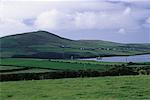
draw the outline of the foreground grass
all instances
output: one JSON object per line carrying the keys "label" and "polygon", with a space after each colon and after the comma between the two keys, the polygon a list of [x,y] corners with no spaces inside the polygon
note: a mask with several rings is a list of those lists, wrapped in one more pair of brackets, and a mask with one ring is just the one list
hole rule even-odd
{"label": "foreground grass", "polygon": [[119,77],[108,77],[88,78],[82,78],[66,79],[46,80],[21,81],[11,82],[1,82],[0,85],[1,89],[0,94],[1,100],[150,100],[150,76],[121,76]]}

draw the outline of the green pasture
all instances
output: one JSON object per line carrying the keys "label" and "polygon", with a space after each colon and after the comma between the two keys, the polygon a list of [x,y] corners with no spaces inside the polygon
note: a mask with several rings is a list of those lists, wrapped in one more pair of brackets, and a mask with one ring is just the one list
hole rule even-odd
{"label": "green pasture", "polygon": [[20,67],[8,66],[0,66],[0,71],[10,70],[14,69],[12,70],[17,69],[22,69],[24,67]]}
{"label": "green pasture", "polygon": [[42,68],[56,69],[63,70],[84,70],[88,69],[97,70],[97,69],[104,70],[111,68],[112,68],[113,65],[118,64],[120,63],[108,63],[102,62],[86,61],[80,61],[74,60],[76,61],[66,60],[56,60],[40,59],[1,59],[1,61],[0,65],[11,66],[9,65],[14,66],[27,67]]}
{"label": "green pasture", "polygon": [[1,86],[0,95],[1,100],[150,100],[150,76],[146,75],[148,76],[127,76],[107,77],[87,78],[72,78],[68,79],[42,80],[23,81],[5,82],[1,82],[0,85]]}

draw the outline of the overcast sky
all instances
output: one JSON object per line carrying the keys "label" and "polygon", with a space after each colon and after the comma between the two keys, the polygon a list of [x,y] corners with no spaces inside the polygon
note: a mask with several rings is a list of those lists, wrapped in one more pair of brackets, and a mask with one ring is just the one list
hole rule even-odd
{"label": "overcast sky", "polygon": [[77,40],[80,39],[89,39],[104,40],[118,42],[129,43],[150,43],[150,0],[44,0],[6,0],[0,0],[0,37],[8,35],[27,32],[41,30],[45,30],[64,37]]}

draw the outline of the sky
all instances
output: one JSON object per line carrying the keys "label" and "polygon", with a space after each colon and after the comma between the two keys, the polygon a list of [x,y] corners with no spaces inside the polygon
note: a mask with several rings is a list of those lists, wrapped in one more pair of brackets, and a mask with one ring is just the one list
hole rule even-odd
{"label": "sky", "polygon": [[48,31],[57,35],[67,38],[75,40],[83,39],[94,40],[103,40],[124,43],[150,43],[150,0],[0,0],[0,37],[27,32],[42,30]]}

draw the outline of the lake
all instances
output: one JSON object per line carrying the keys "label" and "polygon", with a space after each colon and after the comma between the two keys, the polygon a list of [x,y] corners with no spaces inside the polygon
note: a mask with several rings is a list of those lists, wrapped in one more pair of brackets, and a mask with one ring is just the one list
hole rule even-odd
{"label": "lake", "polygon": [[123,56],[109,57],[104,57],[100,60],[99,60],[96,58],[91,58],[79,59],[82,60],[92,60],[97,61],[110,62],[150,62],[150,54],[143,54],[145,55],[141,55],[127,56]]}

